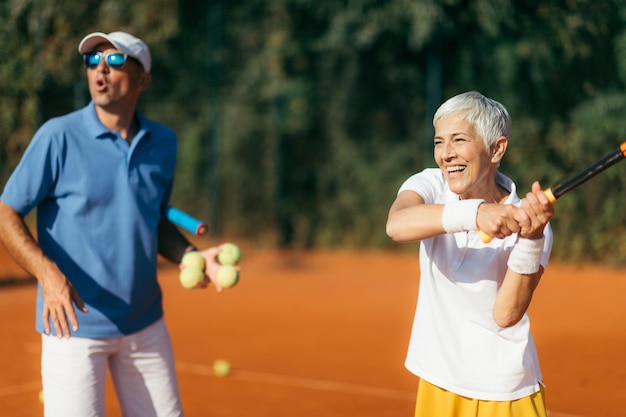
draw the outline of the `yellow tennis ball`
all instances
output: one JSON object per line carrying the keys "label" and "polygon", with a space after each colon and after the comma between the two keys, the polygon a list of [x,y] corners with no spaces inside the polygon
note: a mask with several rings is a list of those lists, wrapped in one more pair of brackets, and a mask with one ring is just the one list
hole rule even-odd
{"label": "yellow tennis ball", "polygon": [[187,266],[181,270],[179,278],[182,286],[187,289],[194,289],[198,283],[204,280],[204,271],[196,267],[192,266]]}
{"label": "yellow tennis ball", "polygon": [[205,270],[205,260],[199,252],[195,251],[192,251],[185,253],[180,263],[187,267],[194,267],[203,271]]}
{"label": "yellow tennis ball", "polygon": [[41,403],[43,404],[44,402],[44,394],[43,389],[41,389],[38,394],[38,398]]}
{"label": "yellow tennis ball", "polygon": [[231,367],[230,363],[226,360],[222,359],[219,359],[214,361],[213,366],[213,374],[219,377],[223,377],[228,376],[231,372]]}
{"label": "yellow tennis ball", "polygon": [[233,286],[238,283],[239,277],[239,272],[235,266],[231,265],[223,265],[217,270],[216,281],[222,288],[229,288]]}
{"label": "yellow tennis ball", "polygon": [[236,244],[232,243],[227,243],[223,245],[218,255],[218,262],[223,265],[237,265],[241,258],[241,250]]}

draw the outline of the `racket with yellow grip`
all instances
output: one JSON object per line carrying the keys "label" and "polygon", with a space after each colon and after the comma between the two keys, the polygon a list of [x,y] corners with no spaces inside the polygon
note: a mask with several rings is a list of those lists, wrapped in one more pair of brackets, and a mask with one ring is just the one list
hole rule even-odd
{"label": "racket with yellow grip", "polygon": [[[616,163],[626,158],[626,140],[616,149],[596,161],[578,173],[554,186],[543,191],[551,203],[553,203],[564,194],[575,189],[587,181]],[[485,243],[489,243],[493,237],[479,229],[478,233],[481,240]]]}

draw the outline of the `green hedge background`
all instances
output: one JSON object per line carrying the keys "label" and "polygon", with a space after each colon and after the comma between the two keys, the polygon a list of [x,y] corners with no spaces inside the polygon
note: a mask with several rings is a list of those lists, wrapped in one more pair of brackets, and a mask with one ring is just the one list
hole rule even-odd
{"label": "green hedge background", "polygon": [[[264,245],[305,248],[320,247],[397,248],[385,235],[386,214],[402,181],[416,171],[432,165],[432,113],[444,99],[464,91],[477,90],[505,104],[513,117],[512,142],[500,169],[515,180],[522,195],[535,179],[550,186],[619,146],[626,136],[626,3],[620,0],[590,1],[583,0],[525,1],[503,0],[306,0],[240,1],[154,0],[120,1],[0,0],[0,179],[4,183],[39,125],[45,120],[85,105],[89,99],[77,44],[84,35],[93,31],[127,30],[146,40],[153,53],[153,84],[141,99],[143,113],[171,126],[179,133],[180,147],[174,204],[210,223],[212,236],[242,237]],[[626,163],[612,168],[557,203],[553,226],[555,233],[555,258],[626,266]]]}

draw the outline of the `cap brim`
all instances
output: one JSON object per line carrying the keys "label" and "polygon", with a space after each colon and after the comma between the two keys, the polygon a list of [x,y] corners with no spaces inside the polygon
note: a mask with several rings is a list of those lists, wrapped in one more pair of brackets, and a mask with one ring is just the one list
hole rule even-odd
{"label": "cap brim", "polygon": [[83,54],[90,52],[94,50],[96,46],[102,43],[110,43],[117,47],[117,46],[105,33],[99,32],[94,32],[94,33],[87,35],[80,43],[78,47],[78,53]]}
{"label": "cap brim", "polygon": [[109,34],[98,32],[94,32],[84,37],[78,45],[78,52],[82,55],[92,52],[102,43],[107,43],[113,45],[113,47],[138,60],[145,71],[150,73],[151,61],[150,53],[147,46],[142,40],[124,32],[113,32]]}

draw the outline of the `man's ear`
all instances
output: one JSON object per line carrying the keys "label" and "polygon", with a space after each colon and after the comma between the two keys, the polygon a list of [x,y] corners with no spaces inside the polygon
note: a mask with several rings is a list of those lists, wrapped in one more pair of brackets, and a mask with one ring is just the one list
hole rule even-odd
{"label": "man's ear", "polygon": [[147,89],[149,86],[151,82],[151,74],[149,73],[143,72],[140,77],[139,82],[139,86],[142,91]]}
{"label": "man's ear", "polygon": [[491,148],[491,161],[494,163],[499,163],[503,157],[506,151],[508,144],[508,139],[504,136],[499,136],[493,144]]}

